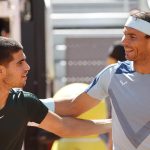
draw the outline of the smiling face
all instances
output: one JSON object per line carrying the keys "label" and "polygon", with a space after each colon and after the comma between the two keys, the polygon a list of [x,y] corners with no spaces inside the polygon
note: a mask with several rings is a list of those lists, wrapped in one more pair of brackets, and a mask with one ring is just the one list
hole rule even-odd
{"label": "smiling face", "polygon": [[12,54],[13,58],[14,59],[7,64],[9,65],[2,67],[4,68],[3,70],[4,74],[2,80],[3,84],[9,88],[13,88],[15,87],[20,88],[24,87],[26,83],[27,77],[28,72],[30,69],[29,65],[27,64],[25,55],[22,50],[20,50],[17,52]]}
{"label": "smiling face", "polygon": [[144,33],[141,32],[135,29],[127,27],[124,27],[123,31],[124,35],[122,39],[122,43],[125,49],[125,55],[126,59],[136,62],[150,61],[150,38],[146,38]]}

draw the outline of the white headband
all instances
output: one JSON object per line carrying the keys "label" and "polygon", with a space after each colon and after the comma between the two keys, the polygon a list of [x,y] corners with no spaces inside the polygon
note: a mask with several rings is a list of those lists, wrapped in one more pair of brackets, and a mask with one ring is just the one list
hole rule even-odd
{"label": "white headband", "polygon": [[150,35],[150,23],[141,19],[136,18],[136,17],[131,16],[127,19],[127,23],[126,21],[125,26],[133,28],[144,33],[148,35]]}

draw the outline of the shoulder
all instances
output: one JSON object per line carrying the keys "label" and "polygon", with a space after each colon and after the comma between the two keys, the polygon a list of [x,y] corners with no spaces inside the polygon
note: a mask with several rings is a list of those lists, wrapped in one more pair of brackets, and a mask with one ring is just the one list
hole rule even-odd
{"label": "shoulder", "polygon": [[131,73],[133,70],[133,66],[132,68],[133,63],[131,61],[127,61],[121,62],[118,61],[117,63],[109,65],[103,69],[103,70],[98,73],[94,79],[92,84],[95,85],[97,83],[102,81],[105,85],[105,83],[110,83],[110,82],[112,78],[115,74],[120,74],[124,73],[129,72]]}
{"label": "shoulder", "polygon": [[25,107],[29,110],[32,111],[33,108],[39,108],[39,109],[43,107],[47,108],[46,107],[42,102],[41,102],[37,96],[32,93],[24,91],[21,89],[12,89],[12,93],[15,95],[12,95],[16,97],[14,98],[17,103],[19,103]]}
{"label": "shoulder", "polygon": [[21,89],[17,88],[13,88],[11,91],[11,95],[12,94],[18,99],[29,101],[32,100],[38,100],[37,96],[32,93],[24,91]]}
{"label": "shoulder", "polygon": [[113,74],[116,70],[118,67],[118,63],[113,64],[109,65],[99,72],[96,76],[97,79],[105,77],[105,78],[113,75]]}

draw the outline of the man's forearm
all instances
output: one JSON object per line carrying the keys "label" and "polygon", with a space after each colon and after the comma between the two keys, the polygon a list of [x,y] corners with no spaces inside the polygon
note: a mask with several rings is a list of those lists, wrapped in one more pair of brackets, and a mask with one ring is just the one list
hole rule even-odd
{"label": "man's forearm", "polygon": [[111,130],[112,122],[111,124],[111,119],[95,120],[87,120],[77,119],[68,117],[64,117],[66,118],[63,118],[64,125],[63,130],[64,132],[60,133],[63,134],[60,136],[67,137],[75,137],[91,135],[96,134],[102,134],[110,131]]}
{"label": "man's forearm", "polygon": [[60,97],[59,99],[51,98],[44,99],[40,99],[44,104],[45,105],[46,105],[49,110],[56,113],[57,114],[61,116],[67,116],[76,117],[87,111],[98,104],[100,101],[101,100],[97,100],[92,98],[85,93],[82,93],[82,94],[78,96],[75,98],[71,97],[67,98],[62,98]]}
{"label": "man's forearm", "polygon": [[[38,127],[48,131],[51,132],[52,132],[62,137],[75,137],[91,135],[96,134],[100,134],[108,132],[111,130],[111,121],[110,119],[96,120],[85,120],[76,118],[68,117],[61,117],[56,114],[52,112],[48,112],[44,119],[38,126]],[[35,125],[34,123],[33,126]]]}
{"label": "man's forearm", "polygon": [[85,93],[83,93],[79,95],[75,98],[68,98],[67,100],[67,98],[63,100],[62,99],[60,100],[54,100],[55,104],[55,113],[59,114],[61,116],[69,116],[76,117],[87,111],[92,108],[99,104],[100,100],[95,99],[91,97],[87,94]]}

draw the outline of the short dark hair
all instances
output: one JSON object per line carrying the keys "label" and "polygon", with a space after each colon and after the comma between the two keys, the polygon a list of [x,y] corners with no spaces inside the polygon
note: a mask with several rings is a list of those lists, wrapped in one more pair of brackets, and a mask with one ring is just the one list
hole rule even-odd
{"label": "short dark hair", "polygon": [[12,54],[13,54],[19,51],[19,50],[23,50],[23,45],[22,47],[21,43],[18,42],[11,38],[8,38],[0,36],[0,64],[7,65],[11,60],[12,62],[13,58]]}
{"label": "short dark hair", "polygon": [[121,42],[117,41],[113,43],[113,44],[109,49],[109,57],[111,57],[115,59],[117,61],[125,61],[126,60],[125,55],[125,51],[123,45],[122,46]]}
{"label": "short dark hair", "polygon": [[[130,13],[130,15],[136,18],[141,19],[150,23],[150,12],[143,11],[137,10],[132,10]],[[144,37],[149,38],[150,38],[150,35],[147,35]]]}

